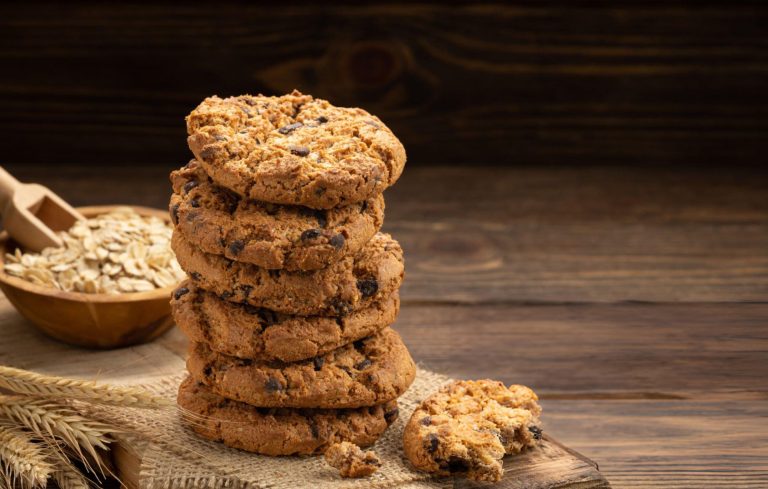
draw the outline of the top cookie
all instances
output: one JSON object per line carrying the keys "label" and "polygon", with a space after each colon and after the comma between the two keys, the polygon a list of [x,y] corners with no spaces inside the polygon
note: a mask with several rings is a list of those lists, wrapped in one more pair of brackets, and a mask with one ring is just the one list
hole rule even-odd
{"label": "top cookie", "polygon": [[404,431],[403,439],[405,454],[417,469],[442,475],[462,475],[472,480],[497,482],[503,475],[502,459],[505,454],[516,453],[534,445],[542,437],[538,417],[541,412],[536,395],[530,388],[520,385],[512,385],[507,388],[502,382],[489,380],[458,381],[448,385],[422,402],[414,411]]}
{"label": "top cookie", "polygon": [[244,95],[230,98],[208,97],[186,118],[189,147],[215,182],[247,198],[280,204],[295,204],[318,209],[325,209],[360,202],[379,194],[398,179],[404,167],[406,155],[402,144],[378,118],[361,109],[335,107],[327,101],[295,92],[278,97]]}

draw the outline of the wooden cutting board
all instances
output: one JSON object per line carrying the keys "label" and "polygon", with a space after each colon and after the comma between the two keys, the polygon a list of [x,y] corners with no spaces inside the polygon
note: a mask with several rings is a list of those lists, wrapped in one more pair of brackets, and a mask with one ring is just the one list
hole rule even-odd
{"label": "wooden cutting board", "polygon": [[[186,339],[175,329],[153,343],[130,348],[108,351],[86,350],[62,344],[39,333],[13,309],[4,296],[0,296],[0,364],[56,375],[95,380],[116,384],[146,384],[174,375],[184,368],[183,356],[186,349]],[[610,488],[609,484],[598,470],[597,464],[547,435],[539,448],[505,460],[505,479],[493,487],[501,489]],[[144,447],[139,443],[120,440],[113,450],[119,478],[131,489],[139,488],[139,474]],[[489,487],[457,479],[453,486],[458,488]],[[412,483],[409,488],[419,487],[418,483]]]}

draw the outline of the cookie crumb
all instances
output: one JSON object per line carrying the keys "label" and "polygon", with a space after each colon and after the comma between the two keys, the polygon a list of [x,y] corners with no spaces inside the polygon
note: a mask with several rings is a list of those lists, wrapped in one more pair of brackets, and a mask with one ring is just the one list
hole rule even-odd
{"label": "cookie crumb", "polygon": [[369,476],[376,472],[382,463],[373,451],[364,451],[358,446],[347,441],[331,445],[325,453],[325,460],[331,466],[338,469],[341,477],[348,478],[357,478]]}

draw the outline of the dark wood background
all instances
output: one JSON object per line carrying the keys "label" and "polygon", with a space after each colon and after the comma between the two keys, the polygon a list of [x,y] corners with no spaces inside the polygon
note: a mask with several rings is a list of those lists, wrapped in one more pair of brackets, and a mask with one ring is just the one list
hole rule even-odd
{"label": "dark wood background", "polygon": [[403,140],[410,154],[409,164],[579,164],[586,163],[755,165],[766,159],[768,126],[768,3],[718,2],[501,3],[408,3],[373,6],[327,4],[208,3],[196,5],[100,3],[77,1],[56,3],[19,2],[0,5],[0,142],[3,164],[153,165],[178,166],[187,159],[183,116],[205,96],[261,92],[275,95],[296,88],[344,105],[360,105],[381,116]]}

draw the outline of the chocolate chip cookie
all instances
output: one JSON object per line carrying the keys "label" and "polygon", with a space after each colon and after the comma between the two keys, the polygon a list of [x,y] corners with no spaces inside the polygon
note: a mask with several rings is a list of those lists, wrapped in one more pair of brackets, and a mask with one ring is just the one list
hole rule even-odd
{"label": "chocolate chip cookie", "polygon": [[217,396],[206,387],[188,377],[179,388],[178,405],[186,411],[189,426],[202,437],[219,442],[231,447],[271,456],[286,455],[306,455],[324,452],[331,444],[348,441],[361,446],[368,446],[374,443],[398,416],[397,402],[393,401],[375,406],[344,410],[260,408]]}
{"label": "chocolate chip cookie", "polygon": [[207,98],[187,116],[188,145],[214,181],[246,198],[272,203],[301,205],[318,209],[326,209],[363,201],[379,194],[399,178],[406,160],[405,150],[400,142],[381,120],[361,109],[335,107],[327,101],[295,92],[278,97],[242,95],[237,97],[221,98],[215,96]]}
{"label": "chocolate chip cookie", "polygon": [[417,469],[444,476],[459,475],[478,481],[499,481],[503,475],[502,459],[505,454],[517,453],[536,444],[541,437],[539,417],[541,410],[535,393],[525,386],[512,385],[508,388],[501,382],[489,380],[456,381],[424,400],[414,412],[404,431],[404,452]]}
{"label": "chocolate chip cookie", "polygon": [[402,250],[398,243],[387,234],[377,233],[356,256],[347,256],[321,270],[304,272],[287,272],[276,270],[269,270],[204,252],[184,238],[180,233],[174,231],[171,244],[180,265],[200,287],[215,292],[223,299],[252,305],[288,314],[338,316],[369,306],[374,302],[390,295],[399,288],[403,278],[404,270]]}
{"label": "chocolate chip cookie", "polygon": [[294,363],[274,362],[263,362],[241,359],[213,352],[205,343],[193,344],[187,362],[187,368],[192,378],[209,386],[214,393],[235,400],[262,407],[322,408],[353,408],[383,403],[397,398],[409,387],[415,376],[415,365],[400,337],[393,329],[386,328],[378,334],[342,347],[312,359]]}
{"label": "chocolate chip cookie", "polygon": [[384,198],[379,194],[361,202],[327,210],[317,210],[299,206],[282,205],[242,199],[232,192],[213,183],[197,161],[193,161],[186,166],[171,173],[173,192],[170,203],[170,211],[175,228],[186,238],[208,253],[223,255],[230,259],[253,264],[267,269],[316,270],[335,262],[345,255],[357,253],[382,226],[384,215]]}
{"label": "chocolate chip cookie", "polygon": [[348,315],[335,317],[286,315],[244,304],[239,304],[223,300],[216,295],[198,288],[191,280],[181,283],[172,296],[171,305],[175,322],[192,342],[205,343],[214,351],[241,358],[266,361],[275,360],[290,362],[316,357],[344,345],[374,334],[394,322],[399,310],[399,294],[396,292]]}

